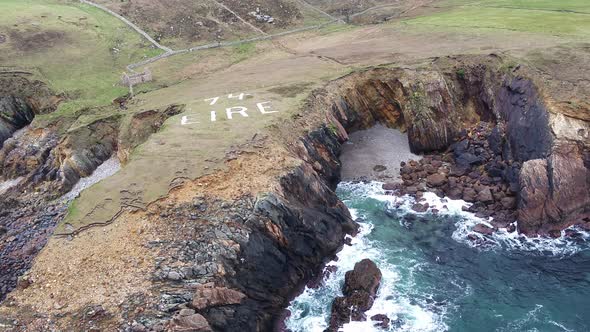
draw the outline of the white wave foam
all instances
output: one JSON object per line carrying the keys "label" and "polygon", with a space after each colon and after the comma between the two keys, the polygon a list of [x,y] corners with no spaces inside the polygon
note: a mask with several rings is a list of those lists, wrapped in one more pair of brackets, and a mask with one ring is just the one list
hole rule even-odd
{"label": "white wave foam", "polygon": [[[346,271],[352,270],[355,263],[364,258],[374,258],[380,253],[369,245],[366,235],[370,233],[373,228],[371,224],[364,223],[360,223],[359,234],[351,239],[351,246],[345,246],[338,254],[338,259],[329,263],[328,266],[336,266],[337,270],[331,274],[329,278],[319,288],[313,289],[306,287],[303,293],[294,300],[289,308],[291,315],[287,322],[287,327],[293,331],[301,331],[320,332],[327,328],[327,319],[330,315],[330,305],[334,297],[342,295],[341,287]],[[356,218],[360,216],[356,211],[351,210],[351,215]]]}
{"label": "white wave foam", "polygon": [[[368,222],[360,222],[359,234],[351,240],[353,245],[344,247],[338,254],[338,259],[327,264],[338,268],[319,288],[315,289],[306,288],[303,293],[292,302],[289,308],[291,315],[286,321],[286,325],[291,331],[320,332],[327,328],[327,322],[330,316],[331,304],[334,298],[342,295],[342,287],[346,272],[353,269],[355,264],[362,259],[368,258],[374,261],[382,272],[382,281],[372,308],[366,314],[369,320],[362,322],[352,322],[343,326],[340,330],[344,332],[359,331],[383,331],[383,329],[374,326],[375,322],[371,321],[370,317],[377,314],[385,314],[392,322],[388,331],[444,331],[448,329],[443,320],[445,309],[441,308],[440,312],[429,311],[426,306],[412,303],[411,299],[398,290],[396,286],[400,280],[397,267],[387,262],[387,257],[392,254],[385,251],[376,243],[371,241],[366,237],[373,231],[373,225]],[[393,197],[384,194],[380,183],[373,182],[368,184],[340,184],[351,191],[355,197],[369,197],[382,201],[389,202]],[[361,210],[349,209],[353,218],[363,217]]]}
{"label": "white wave foam", "polygon": [[[286,322],[287,328],[294,332],[322,332],[327,326],[327,322],[330,316],[331,304],[334,298],[342,295],[341,289],[346,271],[352,270],[355,263],[365,258],[373,260],[383,273],[382,282],[373,306],[366,314],[369,320],[364,322],[353,322],[343,325],[342,332],[360,331],[367,332],[384,330],[374,326],[375,322],[370,321],[370,317],[376,314],[385,314],[391,321],[389,331],[447,331],[448,327],[443,318],[454,304],[450,303],[431,311],[426,303],[418,303],[396,288],[399,278],[398,267],[388,263],[387,257],[396,254],[380,248],[378,243],[372,242],[366,237],[373,231],[373,225],[368,222],[361,222],[359,234],[352,239],[352,246],[346,246],[338,254],[338,259],[328,264],[337,266],[338,270],[330,275],[318,289],[306,288],[302,294],[292,301],[289,308],[291,315]],[[442,215],[454,216],[456,229],[452,235],[454,240],[474,247],[477,245],[466,237],[471,234],[480,238],[485,236],[472,231],[474,226],[481,223],[491,226],[491,218],[484,219],[462,209],[471,205],[464,201],[438,197],[433,193],[425,193],[420,203],[429,203],[429,210],[421,213],[413,211],[412,206],[418,202],[410,196],[399,197],[386,194],[380,182],[367,183],[343,183],[339,185],[354,201],[360,197],[368,197],[386,203],[387,207],[399,212],[400,217],[406,214],[432,214],[435,208]],[[556,255],[569,255],[586,249],[565,236],[565,231],[559,239],[541,238],[530,238],[515,232],[510,233],[505,229],[501,229],[490,237],[486,237],[487,246],[477,247],[481,250],[516,250]],[[350,208],[350,212],[354,219],[364,217],[361,211]],[[580,231],[584,239],[588,238],[590,234]],[[413,280],[403,280],[413,287]],[[536,307],[530,314],[534,315],[540,308]],[[467,286],[466,295],[472,292]],[[417,262],[413,268],[419,268]],[[345,204],[351,202],[344,199]],[[413,279],[412,271],[409,279]],[[400,318],[399,324],[395,321]]]}
{"label": "white wave foam", "polygon": [[[499,229],[492,237],[496,242],[505,247],[513,250],[517,250],[546,255],[559,256],[570,256],[589,249],[588,244],[590,237],[590,233],[576,227],[572,227],[562,231],[560,237],[556,238],[540,237],[530,237],[514,232],[510,233],[504,228]],[[575,231],[579,236],[577,239],[566,236],[568,230]]]}
{"label": "white wave foam", "polygon": [[539,314],[543,308],[543,305],[535,304],[535,307],[525,314],[525,316],[514,321],[509,322],[505,328],[499,328],[498,331],[500,332],[523,331],[539,331],[535,328],[531,329],[527,329],[527,324],[535,323],[540,321]]}
{"label": "white wave foam", "polygon": [[[568,328],[561,323],[555,321],[550,319],[549,314],[544,308],[544,306],[540,304],[535,304],[534,308],[530,310],[522,317],[512,321],[507,322],[506,326],[498,329],[498,332],[526,331],[539,331],[539,329],[534,327],[532,328],[529,326],[534,325],[539,325],[539,323],[546,324],[550,324],[560,329],[559,331],[571,332],[575,331]],[[557,331],[556,329],[551,329],[551,331]]]}
{"label": "white wave foam", "polygon": [[[460,200],[455,200],[448,198],[441,198],[430,192],[425,192],[421,203],[428,203],[430,208],[425,212],[417,212],[412,210],[412,206],[417,203],[415,199],[407,195],[402,197],[388,196],[389,208],[401,211],[405,214],[414,214],[421,215],[433,213],[433,209],[437,209],[439,214],[458,217],[455,223],[456,229],[452,235],[454,240],[482,250],[503,249],[515,250],[545,255],[549,254],[555,256],[569,256],[590,248],[587,244],[590,240],[590,232],[574,227],[568,229],[574,231],[579,235],[575,239],[567,236],[567,230],[561,231],[561,236],[557,238],[541,237],[528,237],[517,232],[509,232],[507,228],[500,228],[492,236],[485,236],[472,230],[478,224],[483,224],[492,227],[491,222],[494,218],[481,218],[470,212],[464,211],[462,207],[469,207],[473,204]],[[468,237],[480,239],[482,241],[472,241]]]}
{"label": "white wave foam", "polygon": [[574,330],[570,329],[569,329],[562,324],[559,323],[552,320],[550,320],[549,323],[558,327],[564,331],[569,332],[574,332]]}

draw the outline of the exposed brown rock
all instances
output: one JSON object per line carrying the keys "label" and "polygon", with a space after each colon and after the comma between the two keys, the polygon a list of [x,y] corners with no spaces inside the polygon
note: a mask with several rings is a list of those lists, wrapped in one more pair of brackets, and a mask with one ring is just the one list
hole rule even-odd
{"label": "exposed brown rock", "polygon": [[472,188],[465,188],[463,191],[463,200],[467,201],[468,202],[472,202],[476,201],[477,197],[477,195],[476,191]]}
{"label": "exposed brown rock", "polygon": [[202,286],[198,286],[193,298],[192,305],[195,309],[200,310],[204,309],[208,307],[234,304],[238,304],[247,296],[238,291],[223,287],[215,287],[211,284],[207,284]]}
{"label": "exposed brown rock", "polygon": [[590,188],[588,181],[590,174],[589,170],[585,167],[584,162],[577,146],[565,145],[556,148],[549,158],[530,160],[524,163],[520,175],[520,185],[521,189],[518,204],[519,230],[526,233],[532,233],[542,231],[548,231],[552,229],[562,229],[576,222],[582,217],[587,215],[590,208]]}
{"label": "exposed brown rock", "polygon": [[509,209],[514,209],[516,206],[516,198],[514,197],[505,197],[501,199],[501,203],[504,208]]}
{"label": "exposed brown rock", "polygon": [[400,189],[400,186],[402,186],[398,183],[385,183],[382,185],[382,189],[384,190],[393,191],[391,190],[396,190]]}
{"label": "exposed brown rock", "polygon": [[489,187],[485,187],[479,192],[477,196],[477,200],[484,203],[489,203],[494,201],[492,194]]}
{"label": "exposed brown rock", "polygon": [[170,328],[171,331],[180,332],[208,332],[213,331],[208,322],[203,316],[197,313],[198,314],[186,315],[188,316],[179,315],[173,318]]}
{"label": "exposed brown rock", "polygon": [[343,292],[346,296],[356,291],[364,291],[372,295],[375,294],[379,286],[381,279],[381,272],[374,262],[369,259],[364,259],[357,263],[356,263],[353,270],[346,273],[345,278],[345,282]]}
{"label": "exposed brown rock", "polygon": [[389,327],[390,320],[386,315],[382,314],[376,314],[378,315],[371,316],[371,320],[376,322],[375,325],[384,329],[388,329]]}
{"label": "exposed brown rock", "polygon": [[419,203],[412,205],[412,210],[416,212],[422,213],[427,211],[429,207],[429,204],[427,203],[423,204]]}
{"label": "exposed brown rock", "polygon": [[31,123],[34,117],[34,113],[30,105],[24,100],[20,98],[12,96],[0,96],[0,149],[2,146],[4,141],[12,136],[13,133]]}
{"label": "exposed brown rock", "polygon": [[444,175],[440,174],[433,174],[428,176],[426,182],[427,180],[428,185],[434,187],[439,187],[443,185],[446,181],[446,177]]}
{"label": "exposed brown rock", "polygon": [[455,187],[455,188],[448,189],[446,193],[449,198],[454,199],[461,199],[462,197],[463,192],[461,188]]}

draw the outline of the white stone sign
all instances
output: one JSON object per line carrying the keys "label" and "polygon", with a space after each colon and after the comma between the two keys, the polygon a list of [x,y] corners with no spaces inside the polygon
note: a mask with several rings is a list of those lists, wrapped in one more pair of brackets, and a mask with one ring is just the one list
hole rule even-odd
{"label": "white stone sign", "polygon": [[[225,119],[231,120],[241,118],[249,118],[249,109],[244,106],[233,106],[225,108],[224,113],[223,111],[219,111]],[[270,101],[256,102],[256,110],[264,115],[268,114],[277,113],[278,111],[273,109]],[[195,114],[189,114],[181,117],[181,126],[201,123],[196,121],[197,115]],[[229,94],[226,99],[236,99],[241,101],[247,96],[253,97],[253,94],[243,93],[237,94]],[[222,97],[217,96],[203,100],[211,106],[215,106]],[[210,112],[210,122],[216,122],[218,118],[218,111],[214,110]]]}

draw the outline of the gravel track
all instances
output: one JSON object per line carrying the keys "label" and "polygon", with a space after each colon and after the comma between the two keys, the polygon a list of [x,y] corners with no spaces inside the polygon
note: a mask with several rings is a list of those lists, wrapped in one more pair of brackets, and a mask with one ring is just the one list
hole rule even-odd
{"label": "gravel track", "polygon": [[85,0],[80,0],[81,3],[89,5],[95,7],[104,11],[119,19],[120,20],[140,34],[158,48],[166,52],[171,52],[173,50],[160,44],[140,28],[124,17],[109,9],[101,5]]}

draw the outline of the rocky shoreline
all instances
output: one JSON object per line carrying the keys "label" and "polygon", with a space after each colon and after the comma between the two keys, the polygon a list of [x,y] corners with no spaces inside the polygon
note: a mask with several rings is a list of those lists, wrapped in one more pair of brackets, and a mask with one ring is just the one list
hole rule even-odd
{"label": "rocky shoreline", "polygon": [[[402,163],[400,173],[403,183],[385,183],[382,187],[391,194],[402,196],[407,194],[415,198],[419,202],[425,191],[433,192],[442,198],[460,199],[473,204],[466,210],[483,219],[492,218],[493,229],[483,224],[477,225],[475,231],[484,234],[489,235],[499,228],[507,228],[510,232],[517,231],[513,223],[517,220],[517,195],[519,191],[518,174],[520,170],[520,163],[503,160],[502,155],[507,155],[502,146],[503,137],[499,128],[484,122],[469,130],[459,137],[457,142],[452,144],[447,151],[440,154],[428,154],[418,161],[411,160],[407,163]],[[418,203],[411,208],[418,212],[425,212],[429,208],[428,203]]]}
{"label": "rocky shoreline", "polygon": [[[467,236],[476,245],[500,228],[529,235],[559,237],[562,230],[574,225],[590,230],[588,214],[590,207],[590,166],[588,138],[585,129],[589,123],[582,122],[576,123],[578,138],[564,135],[564,123],[571,123],[549,111],[551,102],[544,99],[532,80],[519,72],[520,66],[502,75],[486,72],[489,68],[481,66],[466,70],[462,68],[441,78],[434,74],[421,83],[415,83],[405,92],[405,73],[396,73],[403,78],[363,81],[356,78],[357,85],[343,87],[344,94],[333,96],[331,120],[344,136],[352,129],[361,129],[378,122],[407,131],[412,152],[424,155],[419,161],[412,160],[400,164],[401,182],[384,183],[383,188],[391,195],[411,195],[418,202],[411,208],[418,212],[425,212],[430,208],[421,198],[425,192],[435,192],[438,196],[464,200],[472,204],[464,209],[481,218],[491,218],[492,228],[483,223],[474,226],[473,231],[481,234],[485,237]],[[333,330],[351,318],[341,313],[342,304],[349,308],[351,304],[348,297],[336,298],[333,304],[329,330]],[[367,320],[360,314],[355,314],[353,320]],[[318,286],[316,282],[307,286]]]}
{"label": "rocky shoreline", "polygon": [[[228,170],[187,182],[141,211],[124,212],[120,220],[99,230],[91,230],[76,236],[89,241],[96,241],[111,230],[116,235],[129,226],[137,227],[124,236],[142,256],[142,261],[121,265],[122,276],[142,285],[136,289],[128,284],[129,292],[118,298],[111,294],[103,296],[100,303],[77,303],[68,308],[70,287],[64,287],[61,294],[46,298],[41,288],[57,263],[51,262],[32,270],[27,286],[12,293],[1,309],[18,319],[15,330],[27,330],[27,326],[42,326],[45,330],[66,328],[135,331],[179,331],[195,329],[206,331],[269,331],[277,328],[291,299],[311,280],[322,275],[322,268],[345,244],[345,237],[357,232],[357,225],[333,191],[340,179],[340,153],[349,133],[381,124],[407,132],[411,152],[426,155],[423,159],[402,165],[402,184],[388,185],[387,189],[418,197],[427,190],[473,202],[472,211],[481,216],[493,216],[496,227],[506,226],[518,219],[518,231],[528,234],[550,233],[576,223],[586,224],[585,216],[590,206],[588,171],[590,163],[586,131],[565,131],[564,123],[577,130],[588,124],[582,120],[557,116],[552,103],[536,86],[528,71],[522,68],[501,69],[504,64],[496,55],[486,57],[469,57],[433,60],[427,69],[378,68],[353,73],[314,91],[293,123],[281,124],[270,136],[258,135],[244,148],[249,152],[227,159]],[[109,141],[115,147],[123,146],[113,136]],[[66,249],[53,247],[57,254]],[[109,125],[114,133],[119,127]]]}
{"label": "rocky shoreline", "polygon": [[528,235],[554,235],[573,225],[588,227],[590,206],[590,144],[587,131],[590,123],[574,118],[567,118],[555,109],[555,104],[535,83],[535,76],[523,66],[517,66],[509,71],[495,71],[497,58],[492,56],[475,66],[457,63],[440,72],[422,72],[377,70],[345,78],[355,83],[352,87],[343,84],[342,94],[331,95],[332,116],[348,131],[370,126],[377,121],[407,132],[411,151],[426,156],[423,161],[402,165],[401,174],[404,181],[402,185],[391,185],[387,188],[415,195],[426,190],[476,203],[469,209],[480,216],[494,216],[495,227],[504,227],[517,220],[518,231]]}

